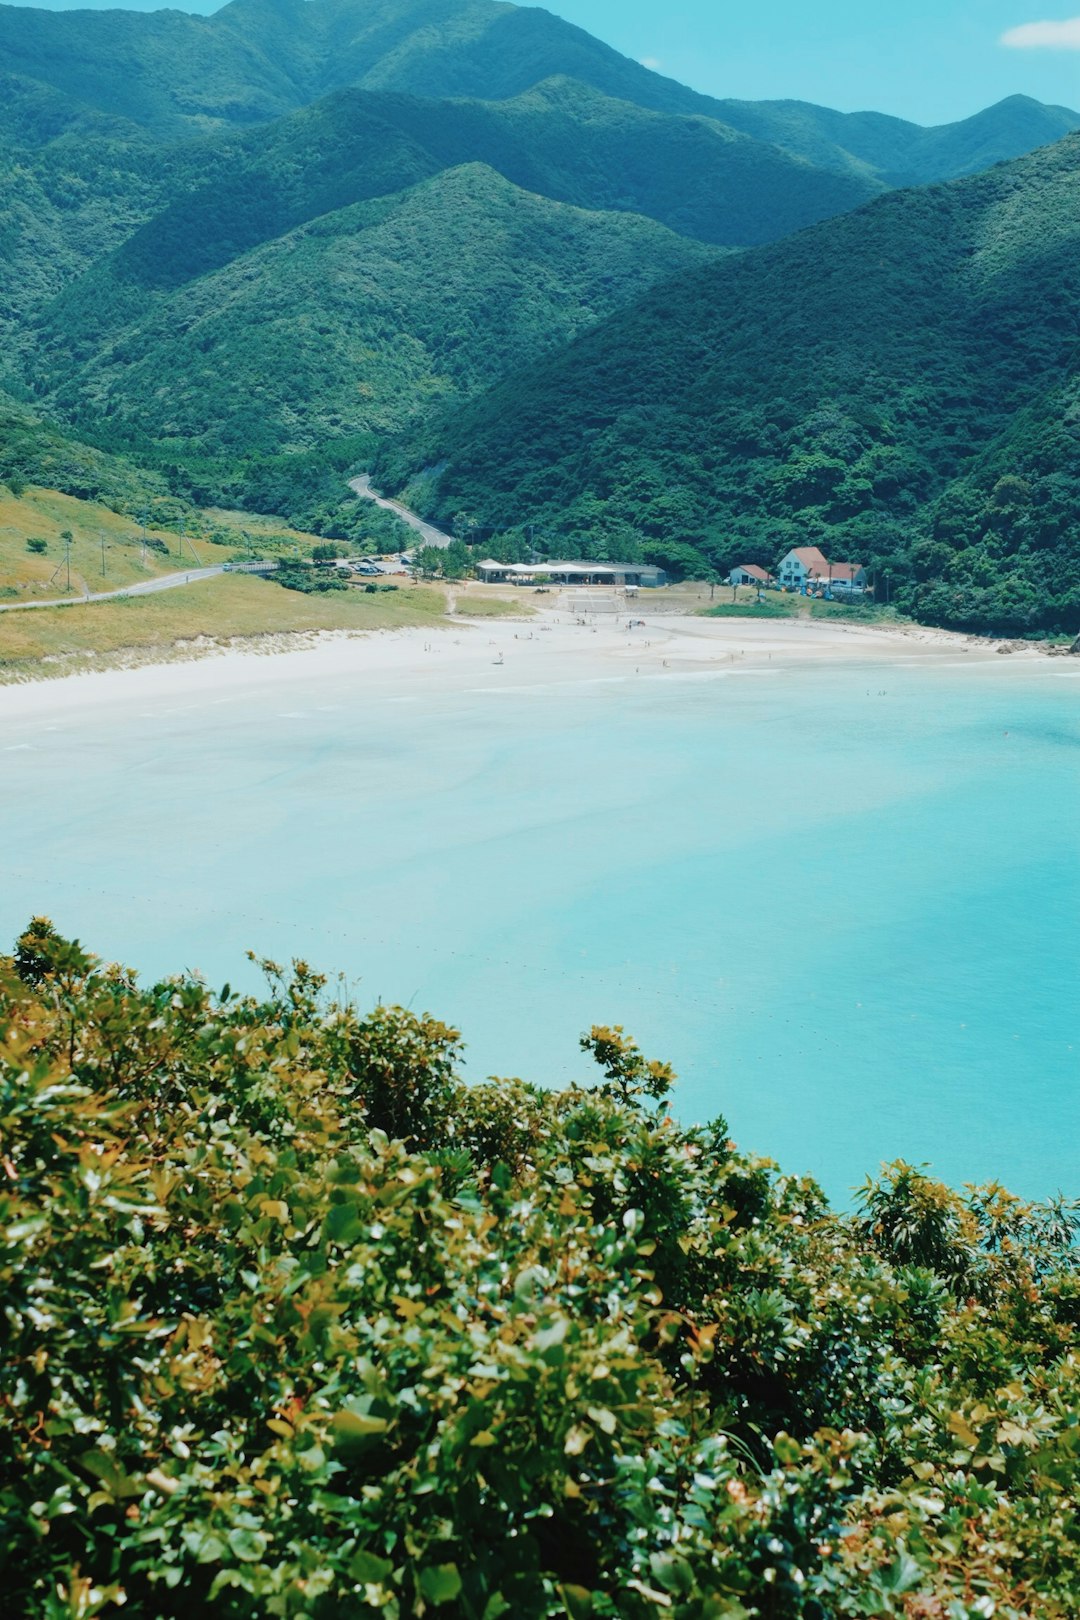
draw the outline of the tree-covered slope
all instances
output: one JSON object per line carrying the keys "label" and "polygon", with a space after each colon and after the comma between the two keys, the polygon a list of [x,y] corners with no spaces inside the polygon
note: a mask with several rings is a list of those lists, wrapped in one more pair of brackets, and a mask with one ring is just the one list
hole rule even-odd
{"label": "tree-covered slope", "polygon": [[152,515],[156,521],[167,521],[183,508],[170,493],[168,483],[160,474],[144,470],[123,457],[105,453],[78,440],[6,394],[0,392],[0,482],[17,495],[28,485],[42,486],[82,500],[95,501],[117,512]]}
{"label": "tree-covered slope", "polygon": [[865,1185],[851,1214],[831,1211],[816,1185],[738,1151],[723,1117],[689,1129],[668,1114],[671,1070],[645,1059],[619,1029],[595,1029],[581,1042],[599,1062],[596,1085],[556,1093],[514,1080],[461,1083],[459,1034],[429,1015],[344,1004],[306,964],[275,970],[263,995],[215,994],[187,975],[144,987],[35,920],[0,967],[0,1378],[0,1575],[11,1620],[66,1613],[162,1620],[437,1616],[458,1620],[1074,1620],[1079,1486],[1077,1205],[1028,1205],[994,1184],[958,1195],[902,1163]]}
{"label": "tree-covered slope", "polygon": [[831,556],[856,557],[877,568],[895,600],[941,622],[991,628],[1080,628],[1080,488],[1071,415],[1080,315],[1080,137],[974,179],[894,195],[784,241],[674,279],[549,362],[383,454],[377,473],[395,489],[430,465],[440,470],[417,491],[433,517],[467,508],[490,526],[541,524],[561,546],[643,547],[691,566],[774,560],[793,543],[818,543]]}
{"label": "tree-covered slope", "polygon": [[653,113],[561,79],[505,103],[438,101],[355,90],[339,91],[291,115],[246,132],[226,132],[165,148],[134,127],[90,115],[64,119],[60,97],[53,134],[37,119],[38,143],[0,137],[0,329],[13,341],[59,290],[118,248],[117,273],[162,287],[178,285],[316,217],[358,201],[393,194],[444,169],[480,161],[529,191],[582,207],[640,213],[692,238],[734,247],[769,240],[856,205],[882,188],[870,181],[827,173],[711,121]]}
{"label": "tree-covered slope", "polygon": [[574,79],[555,77],[505,101],[433,99],[387,93],[344,91],[331,100],[340,113],[378,117],[415,141],[443,165],[481,161],[528,190],[584,207],[626,210],[651,217],[684,235],[732,248],[770,240],[856,206],[884,189],[880,183],[860,176],[833,174],[708,118],[656,112],[606,95]]}
{"label": "tree-covered slope", "polygon": [[136,446],[147,445],[178,459],[315,447],[333,438],[398,429],[435,405],[471,393],[568,341],[669,273],[709,257],[710,250],[635,216],[579,210],[525,193],[480,165],[444,172],[403,193],[335,210],[176,289],[159,286],[151,256],[140,281],[128,249],[70,290],[49,311],[34,371],[56,409]]}
{"label": "tree-covered slope", "polygon": [[146,13],[121,10],[54,11],[0,5],[0,59],[6,72],[49,88],[81,106],[130,121],[164,136],[192,135],[222,124],[246,124],[275,117],[303,102],[288,71],[274,64],[255,37],[248,38],[214,20],[167,9]]}
{"label": "tree-covered slope", "polygon": [[103,118],[77,119],[35,145],[0,138],[0,244],[0,328],[14,341],[24,336],[43,305],[86,270],[121,249],[116,262],[124,276],[165,288],[228,262],[240,252],[281,235],[298,224],[355,201],[396,192],[438,171],[440,163],[402,132],[363,105],[340,106],[331,98],[249,132],[220,131],[191,142],[162,146],[134,126],[116,127]]}

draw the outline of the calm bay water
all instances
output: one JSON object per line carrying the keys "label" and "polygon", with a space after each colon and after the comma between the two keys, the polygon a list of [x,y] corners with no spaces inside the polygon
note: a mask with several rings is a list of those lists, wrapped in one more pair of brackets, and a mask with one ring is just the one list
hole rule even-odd
{"label": "calm bay water", "polygon": [[818,1177],[838,1199],[885,1158],[929,1161],[949,1181],[997,1178],[1024,1194],[1080,1193],[1080,680],[1070,664],[1045,662],[1016,668],[937,664],[770,670],[737,675],[447,688],[435,695],[386,678],[303,679],[223,696],[189,695],[149,708],[136,697],[46,723],[0,719],[1,939],[6,945],[33,911],[149,975],[197,967],[214,983],[251,984],[244,949],[345,971],[361,1000],[390,999],[430,1010],[464,1029],[471,1074],[513,1073],[548,1082],[589,1074],[576,1040],[590,1022],[620,1022],[680,1072],[676,1109],[687,1120],[726,1114],[740,1143]]}

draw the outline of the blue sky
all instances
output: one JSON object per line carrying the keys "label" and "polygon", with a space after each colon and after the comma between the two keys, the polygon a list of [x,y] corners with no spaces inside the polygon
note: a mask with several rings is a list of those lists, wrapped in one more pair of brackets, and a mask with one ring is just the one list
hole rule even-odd
{"label": "blue sky", "polygon": [[[1080,109],[1080,0],[975,0],[722,0],[547,0],[550,8],[625,52],[709,94],[750,99],[796,98],[851,111],[872,108],[927,123],[951,121],[1017,92]],[[1032,35],[1031,24],[1058,24]]]}
{"label": "blue sky", "polygon": [[[963,117],[1015,92],[1080,109],[1080,0],[896,0],[892,6],[879,0],[547,0],[548,8],[630,55],[708,94],[749,99],[796,98],[848,110],[872,108],[929,124]],[[217,10],[217,0],[172,0],[175,7],[202,12]],[[131,9],[157,9],[153,0],[139,0]],[[116,0],[79,0],[99,8]],[[51,0],[55,9],[68,9],[67,0]]]}

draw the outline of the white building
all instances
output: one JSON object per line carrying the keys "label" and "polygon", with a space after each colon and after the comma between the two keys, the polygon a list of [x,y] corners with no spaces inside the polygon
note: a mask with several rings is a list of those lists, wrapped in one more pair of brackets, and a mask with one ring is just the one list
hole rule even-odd
{"label": "white building", "polygon": [[830,562],[817,547],[798,547],[788,552],[778,565],[777,577],[782,588],[801,592],[827,590],[835,587],[845,595],[861,594],[867,587],[866,571],[862,564],[847,562]]}
{"label": "white building", "polygon": [[485,582],[526,584],[546,580],[562,584],[579,585],[633,586],[649,588],[663,587],[668,581],[664,570],[651,565],[623,563],[605,563],[585,561],[565,561],[539,562],[535,564],[506,564],[488,560],[478,564],[476,570],[478,577]]}

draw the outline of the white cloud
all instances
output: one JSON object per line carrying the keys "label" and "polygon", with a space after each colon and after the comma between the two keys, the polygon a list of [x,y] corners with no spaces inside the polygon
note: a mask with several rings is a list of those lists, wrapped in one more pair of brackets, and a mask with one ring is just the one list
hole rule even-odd
{"label": "white cloud", "polygon": [[1080,50],[1080,17],[1056,21],[1043,21],[1022,25],[1007,31],[1001,37],[1001,44],[1009,48],[1022,49],[1046,48],[1060,50]]}
{"label": "white cloud", "polygon": [[650,70],[657,71],[661,69],[663,65],[661,60],[654,57],[648,57],[640,59],[640,64]]}

